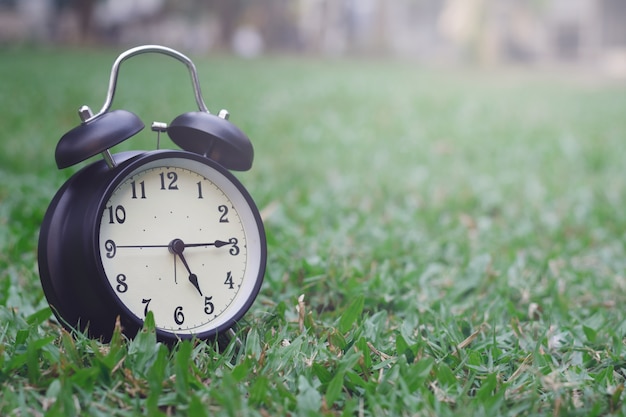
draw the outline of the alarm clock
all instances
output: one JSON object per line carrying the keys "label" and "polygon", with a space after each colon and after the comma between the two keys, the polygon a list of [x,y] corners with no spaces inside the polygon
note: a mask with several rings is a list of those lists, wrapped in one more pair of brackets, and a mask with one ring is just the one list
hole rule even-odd
{"label": "alarm clock", "polygon": [[[254,302],[263,281],[267,257],[265,233],[260,214],[251,196],[230,170],[244,171],[251,168],[254,152],[249,138],[229,120],[225,110],[216,115],[209,113],[202,97],[195,66],[189,58],[173,49],[157,45],[147,45],[131,49],[120,55],[113,64],[106,100],[101,110],[94,115],[86,105],[78,111],[83,123],[62,136],[56,147],[55,158],[59,169],[67,168],[99,154],[103,157],[82,168],[67,180],[52,199],[41,225],[38,249],[39,273],[44,294],[59,322],[65,327],[104,341],[110,340],[118,319],[124,334],[131,338],[141,329],[148,314],[153,314],[157,338],[167,343],[194,338],[205,340],[222,336],[240,320]],[[180,115],[168,125],[158,122],[151,124],[158,138],[156,150],[112,153],[111,148],[141,131],[145,124],[134,114],[125,110],[111,110],[120,66],[126,59],[144,53],[161,53],[184,63],[189,68],[198,110]],[[160,134],[165,132],[181,150],[160,149]]]}

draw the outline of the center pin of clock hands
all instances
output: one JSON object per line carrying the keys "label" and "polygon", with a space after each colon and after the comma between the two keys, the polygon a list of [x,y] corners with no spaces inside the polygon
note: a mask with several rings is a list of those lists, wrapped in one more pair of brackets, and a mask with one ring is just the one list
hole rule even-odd
{"label": "center pin of clock hands", "polygon": [[187,245],[180,239],[173,239],[168,246],[169,250],[176,256],[178,256],[187,270],[189,274],[189,280],[192,284],[197,289],[201,296],[203,295],[201,290],[199,286],[197,275],[192,272],[183,254],[184,250]]}

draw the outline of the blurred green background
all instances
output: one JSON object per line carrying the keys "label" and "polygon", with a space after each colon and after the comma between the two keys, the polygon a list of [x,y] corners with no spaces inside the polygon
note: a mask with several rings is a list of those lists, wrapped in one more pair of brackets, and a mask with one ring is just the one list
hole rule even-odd
{"label": "blurred green background", "polygon": [[[0,415],[209,415],[623,415],[626,260],[626,178],[626,87],[623,60],[623,1],[405,1],[123,2],[4,1],[0,5]],[[169,351],[150,340],[150,329],[136,340],[103,344],[63,333],[51,316],[38,280],[36,250],[39,226],[48,203],[63,181],[84,164],[61,171],[55,167],[54,150],[59,137],[78,124],[77,109],[85,103],[96,111],[104,101],[112,62],[126,47],[157,42],[179,49],[195,61],[206,103],[212,112],[229,109],[232,121],[251,137],[256,152],[252,170],[237,174],[262,210],[268,237],[268,268],[261,294],[237,330],[243,344],[219,353],[208,344],[182,344]],[[123,63],[113,107],[134,111],[146,123],[166,121],[196,108],[186,68],[177,61],[151,53]],[[155,149],[157,136],[147,129],[112,150]],[[103,17],[127,16],[113,25]]]}

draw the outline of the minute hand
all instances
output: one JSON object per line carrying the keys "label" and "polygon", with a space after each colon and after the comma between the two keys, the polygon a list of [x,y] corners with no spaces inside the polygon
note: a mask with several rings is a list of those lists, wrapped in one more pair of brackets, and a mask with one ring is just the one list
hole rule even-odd
{"label": "minute hand", "polygon": [[232,242],[230,242],[219,240],[215,240],[217,241],[206,243],[189,243],[191,244],[186,243],[184,244],[185,248],[190,247],[191,247],[214,246],[218,248],[227,245],[232,244]]}

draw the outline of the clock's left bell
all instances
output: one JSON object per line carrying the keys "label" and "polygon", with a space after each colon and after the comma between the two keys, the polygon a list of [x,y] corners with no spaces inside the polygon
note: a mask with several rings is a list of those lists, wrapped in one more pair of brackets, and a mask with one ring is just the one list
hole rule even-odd
{"label": "clock's left bell", "polygon": [[83,121],[80,125],[71,130],[61,137],[56,148],[55,157],[58,168],[62,169],[74,165],[100,153],[108,153],[109,149],[136,134],[144,128],[144,123],[134,114],[125,110],[116,110],[104,113],[96,117],[90,117],[91,111],[85,106],[79,112]]}

